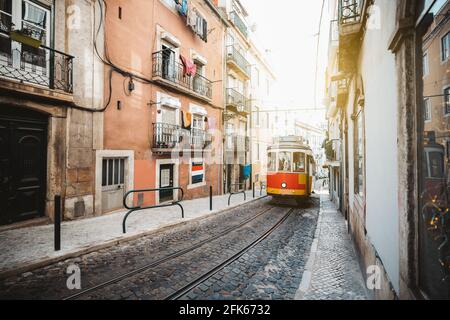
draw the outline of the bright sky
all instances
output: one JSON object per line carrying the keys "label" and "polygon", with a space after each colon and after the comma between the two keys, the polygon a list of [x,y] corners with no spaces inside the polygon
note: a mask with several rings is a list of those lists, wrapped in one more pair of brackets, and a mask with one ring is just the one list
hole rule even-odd
{"label": "bright sky", "polygon": [[[262,51],[269,49],[271,53],[269,59],[277,77],[277,83],[272,90],[271,107],[285,108],[298,107],[315,107],[314,90],[314,84],[316,65],[317,35],[319,28],[320,14],[323,1],[317,0],[312,1],[284,0],[271,1],[251,0],[240,0],[249,13],[248,21],[250,25],[257,24],[256,37]],[[317,103],[319,108],[323,108],[324,76],[327,56],[329,21],[327,7],[328,0],[325,3],[321,38],[317,90]],[[314,124],[324,120],[324,112],[303,112],[298,114],[299,120]]]}

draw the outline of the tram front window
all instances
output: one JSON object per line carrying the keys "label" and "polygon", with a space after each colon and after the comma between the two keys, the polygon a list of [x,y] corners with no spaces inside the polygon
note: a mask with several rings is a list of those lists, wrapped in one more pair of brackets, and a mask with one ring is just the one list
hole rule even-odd
{"label": "tram front window", "polygon": [[291,170],[291,152],[280,152],[279,155],[279,166],[278,170],[281,171],[286,172],[290,172]]}
{"label": "tram front window", "polygon": [[305,172],[305,154],[300,152],[294,152],[293,155],[293,171],[297,173],[300,172]]}
{"label": "tram front window", "polygon": [[276,162],[277,164],[276,157],[276,153],[274,152],[270,152],[268,156],[268,171],[271,172],[275,172],[277,170],[276,167]]}

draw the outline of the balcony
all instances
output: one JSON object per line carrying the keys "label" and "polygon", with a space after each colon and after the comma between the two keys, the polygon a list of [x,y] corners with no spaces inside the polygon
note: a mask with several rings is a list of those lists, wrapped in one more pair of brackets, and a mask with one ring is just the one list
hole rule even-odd
{"label": "balcony", "polygon": [[231,45],[227,47],[227,64],[237,72],[247,79],[247,80],[250,79],[251,74],[250,69],[250,65],[244,56],[241,54],[237,45]]}
{"label": "balcony", "polygon": [[227,108],[234,112],[245,116],[251,113],[249,101],[248,100],[245,96],[234,89],[230,88],[228,88],[226,94],[226,104]]}
{"label": "balcony", "polygon": [[235,11],[232,11],[230,14],[230,20],[233,24],[242,34],[246,39],[248,36],[248,29],[245,23]]}
{"label": "balcony", "polygon": [[40,86],[47,89],[56,90],[71,94],[73,93],[73,63],[74,57],[42,45],[36,48],[12,40],[8,34],[2,32],[0,35],[0,77],[9,79],[24,84],[30,84]]}
{"label": "balcony", "polygon": [[345,76],[341,75],[336,75],[331,78],[331,86],[332,88],[331,93],[333,98],[335,98],[336,104],[337,107],[340,108],[344,107],[347,100],[348,95],[349,91],[349,85],[348,80]]}
{"label": "balcony", "polygon": [[361,37],[366,20],[366,15],[368,0],[339,0],[339,67],[340,71],[349,72],[354,72],[358,53],[361,42]]}
{"label": "balcony", "polygon": [[184,129],[179,126],[165,123],[153,123],[153,136],[152,151],[158,153],[167,153],[185,150],[204,150],[212,141],[212,136],[204,130],[195,129],[189,130]]}
{"label": "balcony", "polygon": [[210,102],[212,98],[212,82],[206,78],[200,75],[191,76],[185,75],[183,64],[173,61],[164,52],[160,51],[152,54],[152,65],[153,79],[158,82],[164,85],[169,86],[185,93]]}

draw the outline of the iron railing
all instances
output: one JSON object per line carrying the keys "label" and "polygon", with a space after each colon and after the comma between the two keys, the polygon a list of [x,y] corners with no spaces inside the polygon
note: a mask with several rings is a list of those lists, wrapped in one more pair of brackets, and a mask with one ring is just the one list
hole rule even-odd
{"label": "iron railing", "polygon": [[237,45],[231,45],[227,46],[227,60],[230,61],[234,62],[245,74],[245,75],[250,76],[250,65],[247,60],[239,51]]}
{"label": "iron railing", "polygon": [[339,20],[341,25],[361,22],[363,6],[364,4],[364,0],[339,0]]}
{"label": "iron railing", "polygon": [[247,98],[236,90],[232,88],[228,88],[227,91],[226,96],[226,100],[227,106],[232,106],[236,108],[238,112],[243,113],[249,114],[250,112],[250,106]]}
{"label": "iron railing", "polygon": [[21,82],[43,86],[53,90],[60,90],[69,93],[73,93],[73,63],[74,57],[43,45],[38,48],[35,48],[12,40],[6,32],[0,32],[0,77],[3,77],[16,80]]}
{"label": "iron railing", "polygon": [[176,58],[174,54],[167,51],[154,52],[152,59],[152,69],[154,77],[160,77],[175,84],[183,87],[201,96],[211,99],[212,97],[212,82],[206,78],[198,74],[194,76],[187,75],[185,72],[185,68],[183,64],[176,62]]}
{"label": "iron railing", "polygon": [[153,123],[153,149],[173,149],[183,144],[188,143],[191,147],[196,148],[202,148],[206,147],[211,140],[211,135],[204,130],[198,129],[193,129],[189,130],[179,127],[181,126],[164,123]]}
{"label": "iron railing", "polygon": [[248,28],[244,21],[241,18],[235,11],[232,11],[230,14],[230,19],[231,21],[239,30],[245,37],[248,37]]}

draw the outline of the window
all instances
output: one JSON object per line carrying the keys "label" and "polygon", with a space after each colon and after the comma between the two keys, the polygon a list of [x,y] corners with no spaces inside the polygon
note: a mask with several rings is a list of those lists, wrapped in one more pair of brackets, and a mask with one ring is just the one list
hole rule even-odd
{"label": "window", "polygon": [[355,186],[354,190],[357,195],[363,196],[364,192],[364,126],[363,111],[360,111],[357,116],[355,120],[355,180]]}
{"label": "window", "polygon": [[431,101],[428,97],[427,99],[424,99],[424,117],[425,121],[430,121],[432,116],[431,109]]}
{"label": "window", "polygon": [[289,172],[291,171],[291,152],[283,151],[285,152],[280,152],[278,157],[279,163],[278,167],[278,171]]}
{"label": "window", "polygon": [[204,126],[205,120],[204,122],[204,117],[200,115],[194,114],[193,117],[192,128],[198,130],[204,130]]}
{"label": "window", "polygon": [[260,161],[260,145],[258,142],[256,145],[256,160],[259,161]]}
{"label": "window", "polygon": [[202,161],[193,161],[191,165],[191,184],[193,185],[203,183],[205,182],[205,175],[204,162]]}
{"label": "window", "polygon": [[105,187],[116,186],[124,184],[125,163],[125,159],[121,158],[112,158],[108,159],[103,159],[102,166],[102,186]]}
{"label": "window", "polygon": [[268,155],[268,171],[273,172],[277,171],[276,170],[276,153],[274,152],[270,152]]}
{"label": "window", "polygon": [[293,155],[293,171],[297,173],[300,172],[305,172],[305,154],[300,152],[294,152]]}
{"label": "window", "polygon": [[172,9],[176,9],[176,1],[174,0],[161,0],[166,6]]}
{"label": "window", "polygon": [[[13,29],[17,30],[21,30],[29,36],[41,41],[42,44],[47,46],[49,45],[50,23],[50,11],[31,1],[26,0],[20,1],[4,0],[0,0],[0,30],[7,32]],[[33,73],[41,73],[48,76],[47,64],[48,54],[44,49],[31,47],[27,45],[18,43],[0,35],[0,55],[5,55],[9,59],[2,60],[0,63],[8,63],[8,66],[23,69],[28,68],[33,70]],[[12,55],[13,50],[21,53],[17,55]]]}
{"label": "window", "polygon": [[429,64],[428,53],[425,53],[423,56],[423,76],[426,77],[429,73]]}
{"label": "window", "polygon": [[450,114],[450,87],[444,89],[444,100],[445,114]]}
{"label": "window", "polygon": [[429,155],[429,162],[430,178],[443,178],[444,176],[444,162],[443,153],[441,152],[430,152]]}
{"label": "window", "polygon": [[260,84],[260,73],[258,68],[253,69],[255,70],[255,83],[258,88]]}
{"label": "window", "polygon": [[162,106],[161,109],[161,117],[162,121],[161,122],[166,124],[177,125],[178,122],[176,118],[176,113],[177,115],[176,109],[172,108],[173,107]]}
{"label": "window", "polygon": [[446,61],[449,58],[450,54],[450,32],[449,32],[442,38],[441,42],[442,56],[442,61]]}
{"label": "window", "polygon": [[259,107],[255,107],[254,118],[254,125],[257,127],[261,126],[260,125],[260,116]]}

